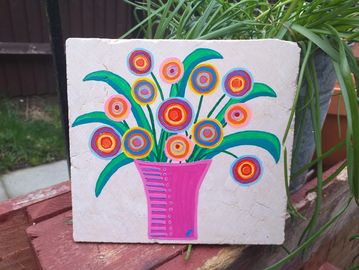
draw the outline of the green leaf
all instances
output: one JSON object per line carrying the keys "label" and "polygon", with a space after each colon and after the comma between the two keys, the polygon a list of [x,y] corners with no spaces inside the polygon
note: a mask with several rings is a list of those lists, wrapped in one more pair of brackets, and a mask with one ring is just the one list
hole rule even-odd
{"label": "green leaf", "polygon": [[108,181],[117,170],[126,165],[134,161],[132,160],[134,159],[129,158],[123,153],[121,153],[121,154],[113,159],[109,163],[104,169],[99,176],[99,177],[96,183],[95,193],[96,197],[98,197],[102,191],[104,187]]}
{"label": "green leaf", "polygon": [[327,40],[323,39],[312,31],[311,30],[296,24],[293,24],[291,27],[292,29],[305,37],[311,41],[319,47],[333,59],[338,62],[338,53],[335,48],[333,48]]}
{"label": "green leaf", "polygon": [[223,59],[223,56],[215,50],[203,48],[198,48],[188,55],[183,62],[184,68],[184,73],[182,79],[179,81],[178,86],[178,93],[175,84],[172,85],[170,93],[170,97],[184,97],[185,95],[186,88],[189,77],[193,69],[199,64],[205,61],[207,61],[213,59]]}
{"label": "green leaf", "polygon": [[124,123],[120,122],[116,122],[108,118],[104,112],[98,112],[100,111],[96,112],[93,112],[81,115],[73,122],[72,127],[74,127],[85,124],[92,123],[102,123],[108,125],[112,127],[116,130],[122,135],[123,135],[128,128]]}
{"label": "green leaf", "polygon": [[273,134],[267,132],[259,131],[244,131],[235,133],[225,136],[221,144],[213,149],[207,149],[205,153],[207,159],[212,158],[217,155],[223,151],[233,147],[244,145],[251,145],[260,147],[269,152],[277,163],[278,163],[280,157],[281,147],[280,143],[277,137]]}
{"label": "green leaf", "polygon": [[243,103],[257,97],[265,97],[263,96],[270,97],[275,97],[277,96],[275,92],[272,88],[267,85],[263,83],[254,83],[253,89],[246,96],[237,99],[231,98],[216,116],[216,119],[222,123],[223,123],[224,119],[224,115],[229,106],[230,106],[237,103]]}
{"label": "green leaf", "polygon": [[109,71],[96,71],[89,74],[82,80],[87,81],[101,81],[106,83],[114,89],[118,93],[124,95],[128,99],[131,104],[131,109],[134,116],[137,121],[138,126],[142,127],[150,131],[151,129],[147,119],[141,107],[134,99],[131,94],[131,87],[127,81],[121,77]]}

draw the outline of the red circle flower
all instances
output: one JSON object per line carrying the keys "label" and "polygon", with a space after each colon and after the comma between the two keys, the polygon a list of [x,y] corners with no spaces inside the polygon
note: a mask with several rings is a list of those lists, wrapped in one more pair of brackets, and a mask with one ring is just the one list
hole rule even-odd
{"label": "red circle flower", "polygon": [[169,98],[161,103],[157,111],[157,118],[159,123],[164,130],[171,132],[180,132],[186,130],[190,126],[193,121],[193,110],[190,104],[186,99],[182,98]]}
{"label": "red circle flower", "polygon": [[128,59],[128,66],[130,71],[136,75],[143,76],[147,75],[148,74],[152,71],[153,65],[153,58],[150,52],[144,49],[136,49],[129,54]]}

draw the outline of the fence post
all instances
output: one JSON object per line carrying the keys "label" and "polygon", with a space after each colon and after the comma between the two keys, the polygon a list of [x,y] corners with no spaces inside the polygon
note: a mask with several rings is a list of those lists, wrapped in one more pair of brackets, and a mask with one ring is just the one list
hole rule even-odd
{"label": "fence post", "polygon": [[49,34],[52,51],[55,73],[57,91],[61,109],[62,123],[64,131],[66,148],[66,152],[69,174],[70,176],[70,169],[69,146],[69,134],[68,127],[69,127],[68,116],[67,86],[66,67],[65,49],[62,35],[61,20],[59,9],[58,0],[42,0],[45,8],[46,16],[48,21],[49,27]]}

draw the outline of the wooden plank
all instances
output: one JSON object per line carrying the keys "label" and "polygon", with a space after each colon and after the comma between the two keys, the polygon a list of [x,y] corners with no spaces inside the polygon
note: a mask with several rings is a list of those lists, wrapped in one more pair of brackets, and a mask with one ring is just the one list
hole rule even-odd
{"label": "wooden plank", "polygon": [[184,245],[134,244],[107,244],[85,243],[74,243],[72,236],[72,226],[69,221],[72,219],[71,211],[69,211],[37,224],[28,228],[27,233],[31,240],[32,246],[42,268],[54,270],[73,269],[81,270],[82,269],[90,270],[95,269],[150,269],[162,264],[181,253],[185,247]]}
{"label": "wooden plank", "polygon": [[106,18],[105,9],[105,1],[98,1],[94,0],[94,37],[104,38],[105,36],[105,16]]}
{"label": "wooden plank", "polygon": [[94,8],[93,1],[89,0],[85,0],[87,1],[82,1],[82,5],[83,15],[82,19],[83,29],[83,37],[95,37],[94,32],[94,21],[95,23],[94,14]]}
{"label": "wooden plank", "polygon": [[69,11],[70,21],[70,25],[71,37],[82,37],[82,8],[81,1],[79,0],[71,0],[69,3],[70,7]]}
{"label": "wooden plank", "polygon": [[16,211],[18,212],[11,213],[5,216],[5,215],[0,216],[0,270],[20,270],[37,269],[37,264],[33,256],[32,252],[25,230],[28,226],[26,214],[22,211]]}
{"label": "wooden plank", "polygon": [[118,38],[118,37],[116,33],[116,4],[117,0],[106,0],[105,3],[105,15],[106,13],[105,20],[105,37],[110,38]]}
{"label": "wooden plank", "polygon": [[[216,246],[194,245],[193,249],[193,253],[189,261],[184,261],[184,255],[178,256],[159,267],[160,270],[171,269],[244,269],[249,270],[264,269],[285,256],[286,254],[282,248],[278,246],[242,246],[238,245],[226,246]],[[345,214],[324,234],[309,248],[304,257],[299,256],[282,268],[294,270],[298,269],[315,270],[324,262],[329,261],[345,269],[348,267],[348,263],[359,253],[359,241],[353,241],[349,242],[349,237],[359,230],[359,210],[353,202]],[[319,226],[326,222],[345,204],[349,194],[348,184],[341,176],[334,180],[325,188],[323,196],[322,210],[319,219]],[[286,237],[284,246],[291,250],[295,248],[298,242],[301,233],[307,224],[308,220],[296,219],[288,219],[286,223]],[[317,183],[315,178],[304,187],[304,192],[299,192],[296,201],[301,196],[301,202],[296,202],[297,208],[307,217],[313,212],[315,195],[307,192]],[[325,172],[330,175],[339,165],[336,166]]]}
{"label": "wooden plank", "polygon": [[22,86],[21,81],[19,77],[19,69],[17,59],[13,59],[12,57],[7,56],[3,56],[0,58],[1,60],[1,64],[2,64],[4,68],[4,72],[7,79],[7,87],[8,87],[6,92],[11,96],[17,96],[21,94]]}
{"label": "wooden plank", "polygon": [[21,96],[32,95],[36,94],[37,92],[37,88],[33,70],[33,65],[31,60],[28,56],[24,57],[20,57],[19,55],[13,57],[16,57],[18,61],[19,73],[21,80],[22,87],[21,92]]}
{"label": "wooden plank", "polygon": [[4,201],[0,203],[0,270],[25,270],[38,269],[37,264],[25,230],[30,225],[27,213],[26,208],[34,203],[35,203],[69,192],[70,188],[69,182],[65,182],[48,188],[33,192],[27,195]]}
{"label": "wooden plank", "polygon": [[49,43],[44,43],[12,42],[0,42],[0,54],[11,55],[51,55],[51,48]]}
{"label": "wooden plank", "polygon": [[27,20],[27,25],[28,29],[29,39],[28,41],[32,42],[36,42],[40,43],[46,41],[44,40],[42,27],[43,29],[43,22],[42,18],[43,14],[41,12],[40,1],[39,0],[35,1],[25,1],[24,6],[25,4],[25,8]]}
{"label": "wooden plank", "polygon": [[132,7],[128,4],[123,1],[118,1],[116,2],[117,6],[116,20],[117,32],[117,37],[118,37],[125,33],[132,27],[133,21],[133,14]]}
{"label": "wooden plank", "polygon": [[42,55],[42,56],[37,55],[35,56],[31,56],[32,66],[33,64],[34,77],[36,85],[36,94],[38,95],[47,94],[51,93],[51,89],[49,89],[48,85],[47,72],[45,69],[46,62],[48,62],[52,63],[50,56],[46,55]]}
{"label": "wooden plank", "polygon": [[12,28],[12,21],[10,12],[10,8],[8,0],[0,0],[0,40],[9,41],[14,41],[14,38]]}
{"label": "wooden plank", "polygon": [[27,13],[26,15],[25,1],[27,0],[12,0],[10,1],[9,1],[11,17],[12,19],[12,29],[14,33],[14,37],[15,37],[14,41],[19,42],[25,42],[29,41],[28,22]]}
{"label": "wooden plank", "polygon": [[30,223],[37,223],[46,219],[48,219],[71,209],[72,207],[71,194],[72,193],[68,192],[49,199],[29,206],[28,208],[27,206],[27,212],[29,219]]}
{"label": "wooden plank", "polygon": [[20,209],[41,201],[66,193],[70,191],[70,183],[71,182],[67,181],[47,188],[38,190],[31,193],[8,200],[0,203],[0,219],[5,216]]}
{"label": "wooden plank", "polygon": [[70,19],[70,6],[69,1],[71,0],[63,0],[58,2],[59,6],[59,7],[61,19],[61,26],[63,35],[63,39],[65,40],[71,36],[70,25],[71,24]]}

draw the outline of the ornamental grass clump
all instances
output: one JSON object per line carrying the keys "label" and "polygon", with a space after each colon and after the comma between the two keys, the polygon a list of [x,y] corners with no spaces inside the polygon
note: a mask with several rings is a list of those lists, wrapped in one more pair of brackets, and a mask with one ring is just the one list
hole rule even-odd
{"label": "ornamental grass clump", "polygon": [[[317,180],[315,209],[297,247],[281,260],[267,269],[273,269],[281,266],[307,248],[344,213],[352,198],[359,204],[359,115],[358,107],[359,93],[353,81],[352,74],[357,82],[359,75],[359,69],[358,62],[351,51],[350,44],[359,41],[359,4],[357,0],[315,0],[311,1],[299,0],[249,0],[237,1],[215,0],[187,0],[147,1],[125,1],[133,6],[137,24],[120,38],[134,36],[147,38],[166,39],[256,39],[273,38],[297,42],[301,49],[301,64],[296,93],[285,135],[281,140],[284,159],[285,182],[288,196],[288,209],[290,214],[295,217],[301,217],[290,201],[288,164],[285,144],[289,130],[296,114],[299,122],[297,130],[298,134],[303,134],[304,124],[303,117],[309,110],[314,137],[316,158],[291,175],[294,178],[312,167],[316,168]],[[333,64],[344,100],[348,127],[346,136],[343,141],[326,152],[322,152],[321,141],[321,118],[318,85],[318,75],[315,66],[315,56],[318,51],[323,51]],[[346,167],[348,171],[348,180],[350,192],[347,205],[322,227],[315,232],[320,211],[323,186],[328,183]],[[340,148],[344,143],[346,147],[347,159],[336,171],[326,178],[323,177],[323,159]],[[304,84],[307,91],[307,97],[303,106],[297,106],[300,92]],[[293,147],[292,160],[296,160],[301,139],[300,135]]]}

